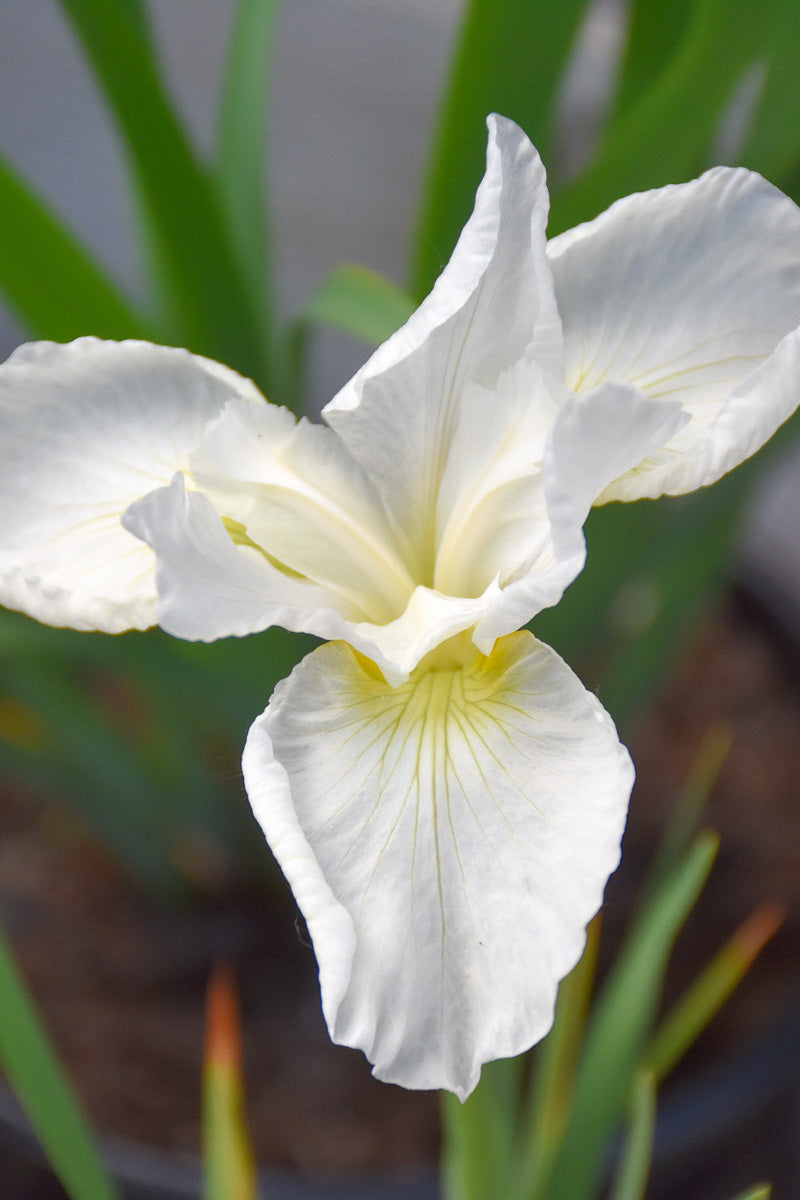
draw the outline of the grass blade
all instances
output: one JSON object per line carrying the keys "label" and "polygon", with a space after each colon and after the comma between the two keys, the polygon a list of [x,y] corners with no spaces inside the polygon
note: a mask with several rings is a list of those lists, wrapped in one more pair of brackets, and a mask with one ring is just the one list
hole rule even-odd
{"label": "grass blade", "polygon": [[146,8],[146,0],[124,0],[124,4],[131,18],[136,21],[144,37],[150,37],[150,30],[149,15]]}
{"label": "grass blade", "polygon": [[600,920],[599,914],[589,926],[584,954],[569,976],[560,984],[553,1028],[534,1055],[530,1097],[520,1125],[521,1142],[518,1175],[510,1195],[513,1200],[535,1200],[544,1195],[570,1115],[574,1083],[594,980],[599,942]]}
{"label": "grass blade", "polygon": [[256,1200],[257,1188],[255,1164],[244,1112],[244,1091],[241,1056],[241,1036],[236,991],[231,970],[217,966],[208,988],[206,1043],[203,1080],[203,1130],[204,1200]]}
{"label": "grass blade", "polygon": [[32,1001],[17,971],[4,935],[0,932],[0,1061],[10,1084],[27,1114],[54,1170],[71,1200],[119,1200],[117,1191],[104,1170],[94,1146],[90,1131],[70,1084],[67,1080],[35,1012]]}
{"label": "grass blade", "polygon": [[800,121],[800,82],[796,68],[796,50],[800,37],[800,7],[795,0],[777,0],[773,7],[765,55],[766,77],[753,117],[748,137],[740,157],[743,163],[775,182],[782,182],[796,169],[800,158],[800,142],[797,132]]}
{"label": "grass blade", "polygon": [[412,292],[419,300],[428,292],[447,259],[470,212],[485,162],[486,117],[493,110],[517,121],[528,133],[547,161],[554,95],[576,30],[588,0],[473,0],[468,4],[442,106],[416,238]]}
{"label": "grass blade", "polygon": [[658,1027],[646,1057],[647,1066],[659,1083],[667,1076],[707,1026],[743,978],[768,941],[774,936],[785,918],[785,912],[780,906],[768,904],[756,910],[698,976]]}
{"label": "grass blade", "polygon": [[305,319],[329,325],[375,346],[384,341],[409,318],[415,306],[411,297],[379,274],[360,265],[346,264],[334,270],[310,302],[302,315]]}
{"label": "grass blade", "polygon": [[756,9],[745,0],[699,0],[679,50],[635,105],[623,111],[610,127],[594,161],[579,178],[553,197],[550,235],[596,215],[620,195],[689,178],[701,169],[727,102],[746,67],[755,60],[763,49],[771,4]]}
{"label": "grass blade", "polygon": [[772,1193],[771,1185],[767,1183],[759,1183],[737,1195],[733,1200],[770,1200]]}
{"label": "grass blade", "polygon": [[627,35],[619,83],[615,100],[615,112],[619,113],[633,105],[658,75],[680,46],[698,0],[671,0],[667,5],[661,0],[635,0],[630,8]]}
{"label": "grass blade", "polygon": [[610,1191],[608,1200],[644,1200],[651,1165],[656,1111],[655,1081],[651,1072],[644,1071],[639,1073],[634,1084],[630,1125],[616,1177]]}
{"label": "grass blade", "polygon": [[250,288],[245,284],[229,240],[219,201],[209,175],[200,167],[162,84],[151,46],[125,0],[59,0],[82,43],[119,126],[132,165],[147,230],[152,238],[166,307],[169,337],[200,353],[219,358],[268,386],[269,366],[263,335],[263,320],[253,311]]}
{"label": "grass blade", "polygon": [[579,1069],[572,1115],[547,1194],[548,1200],[568,1200],[591,1195],[599,1180],[608,1146],[623,1114],[644,1043],[650,1035],[668,959],[674,940],[696,901],[710,871],[717,848],[717,838],[707,832],[698,837],[685,857],[655,892],[636,923],[609,976],[593,1016]]}
{"label": "grass blade", "polygon": [[267,215],[264,192],[264,156],[266,139],[267,87],[277,0],[239,0],[234,18],[220,107],[217,156],[217,175],[219,192],[227,218],[231,238],[243,275],[249,284],[255,305],[263,304],[268,320],[272,310],[270,279],[270,258],[267,234]]}
{"label": "grass blade", "polygon": [[503,1200],[511,1172],[514,1150],[514,1136],[523,1064],[523,1059],[519,1057],[491,1062],[484,1066],[479,1085],[463,1104],[452,1094],[442,1092],[442,1113],[444,1132],[444,1150],[442,1156],[442,1190],[445,1200]]}
{"label": "grass blade", "polygon": [[[611,504],[592,510],[587,525],[588,561],[584,570],[556,607],[539,614],[534,625],[536,634],[580,670],[583,679],[602,684],[601,699],[620,724],[642,703],[689,623],[719,585],[729,561],[731,536],[749,489],[768,461],[797,436],[800,424],[791,418],[756,455],[710,488],[690,496],[631,504]],[[636,597],[633,622],[619,620],[619,602],[628,590],[645,595]],[[645,624],[639,623],[640,611],[650,608]]]}
{"label": "grass blade", "polygon": [[705,735],[690,769],[689,776],[671,812],[665,829],[660,838],[646,888],[656,888],[666,875],[673,870],[684,855],[697,831],[710,795],[733,743],[733,734],[729,727],[720,724],[711,726]]}
{"label": "grass blade", "polygon": [[63,342],[88,333],[107,338],[148,337],[146,323],[76,239],[5,161],[0,158],[0,221],[4,229],[14,233],[0,238],[0,287],[12,307],[34,336]]}

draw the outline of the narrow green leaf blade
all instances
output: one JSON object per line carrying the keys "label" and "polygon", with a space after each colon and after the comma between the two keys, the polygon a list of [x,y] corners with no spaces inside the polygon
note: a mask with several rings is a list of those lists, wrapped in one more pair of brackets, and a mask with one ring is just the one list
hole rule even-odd
{"label": "narrow green leaf blade", "polygon": [[627,35],[619,83],[614,107],[618,113],[630,107],[651,84],[679,48],[698,0],[672,0],[666,4],[661,0],[634,0],[629,11]]}
{"label": "narrow green leaf blade", "polygon": [[442,1188],[444,1200],[504,1200],[514,1168],[514,1141],[523,1059],[518,1058],[492,1061],[484,1066],[479,1085],[463,1104],[453,1094],[442,1092],[442,1115],[444,1131],[444,1145],[442,1157]]}
{"label": "narrow green leaf blade", "polygon": [[736,1195],[735,1200],[771,1200],[772,1190],[770,1183],[759,1183]]}
{"label": "narrow green leaf blade", "polygon": [[245,1117],[238,1004],[232,973],[228,968],[217,967],[211,979],[208,991],[206,1045],[203,1079],[203,1132],[204,1200],[256,1200],[257,1188],[255,1162]]}
{"label": "narrow green leaf blade", "polygon": [[554,97],[575,32],[588,0],[471,0],[467,8],[442,106],[416,238],[415,261],[411,291],[419,300],[428,292],[447,259],[470,212],[485,161],[486,116],[493,111],[514,119],[525,129],[547,161]]}
{"label": "narrow green leaf blade", "polygon": [[625,110],[609,128],[595,159],[583,174],[553,197],[550,235],[591,218],[622,194],[688,179],[701,170],[724,109],[746,66],[754,61],[763,48],[770,1],[756,9],[745,0],[699,0],[678,52],[635,105]]}
{"label": "narrow green leaf blade", "polygon": [[6,233],[0,240],[0,289],[33,336],[66,342],[86,333],[108,338],[147,337],[146,323],[76,239],[5,161],[0,158],[0,222]]}
{"label": "narrow green leaf blade", "polygon": [[302,315],[305,319],[326,324],[376,346],[385,340],[408,319],[415,307],[412,298],[378,273],[356,264],[346,264],[334,270],[307,306]]}
{"label": "narrow green leaf blade", "polygon": [[149,16],[146,6],[146,0],[124,0],[125,5],[131,18],[137,22],[142,33],[146,37],[150,37],[150,31]]}
{"label": "narrow green leaf blade", "polygon": [[645,893],[654,888],[673,870],[684,856],[697,832],[713,788],[733,743],[733,731],[726,725],[712,725],[704,736],[690,769],[689,775],[671,812],[661,837],[645,888]]}
{"label": "narrow green leaf blade", "polygon": [[[730,556],[731,538],[748,491],[767,462],[798,435],[800,420],[791,418],[759,453],[714,485],[690,496],[603,506],[592,511],[586,529],[589,550],[587,566],[556,607],[539,614],[534,624],[535,635],[554,647],[567,661],[580,668],[582,678],[601,683],[601,698],[618,723],[625,720],[644,701],[684,630],[722,581]],[[620,608],[632,609],[633,621],[620,619]]]}
{"label": "narrow green leaf blade", "polygon": [[218,187],[242,273],[249,283],[256,304],[269,305],[269,250],[267,238],[267,215],[264,192],[264,156],[266,140],[267,91],[277,0],[239,0],[234,17],[220,106],[217,158]]}
{"label": "narrow green leaf blade", "polygon": [[151,46],[125,0],[59,0],[82,43],[119,126],[132,165],[160,273],[169,322],[168,335],[193,350],[223,360],[264,384],[269,374],[262,317],[252,310],[251,292],[240,273],[212,180],[199,164],[165,91]]}
{"label": "narrow green leaf blade", "polygon": [[639,1072],[634,1084],[630,1125],[616,1176],[607,1200],[644,1200],[651,1164],[656,1113],[655,1077],[648,1071]]}
{"label": "narrow green leaf blade", "polygon": [[697,899],[711,868],[717,847],[717,838],[707,833],[699,836],[685,857],[652,896],[626,942],[607,981],[592,1020],[578,1074],[573,1111],[546,1200],[570,1200],[591,1194],[599,1179],[607,1148],[625,1109],[637,1063],[653,1023],[666,965],[674,940]]}
{"label": "narrow green leaf blade", "polygon": [[797,71],[797,47],[800,42],[800,7],[795,0],[776,0],[768,27],[767,43],[764,57],[765,79],[753,117],[748,137],[740,157],[745,165],[762,173],[773,182],[782,182],[796,169],[800,158],[800,139],[797,132],[800,127],[800,77]]}
{"label": "narrow green leaf blade", "polygon": [[71,1200],[119,1200],[117,1191],[102,1166],[84,1116],[35,1012],[32,1002],[14,964],[5,936],[0,931],[0,1062],[12,1088],[23,1106],[55,1172]]}
{"label": "narrow green leaf blade", "polygon": [[546,1195],[548,1182],[570,1116],[575,1077],[584,1035],[595,974],[600,936],[600,915],[588,926],[586,947],[580,961],[567,978],[560,983],[553,1027],[534,1055],[530,1101],[521,1121],[520,1170],[512,1200],[535,1200]]}
{"label": "narrow green leaf blade", "polygon": [[778,930],[785,916],[784,910],[775,905],[764,905],[757,910],[737,931],[694,981],[658,1027],[646,1057],[646,1063],[656,1080],[661,1081],[669,1074],[707,1026],[741,981],[762,949]]}
{"label": "narrow green leaf blade", "polygon": [[709,493],[692,499],[682,512],[679,507],[663,515],[674,518],[662,526],[663,535],[659,542],[660,558],[655,555],[655,544],[650,544],[640,560],[641,576],[649,584],[658,606],[657,618],[650,627],[618,642],[614,661],[603,680],[603,699],[618,720],[622,720],[648,698],[649,690],[662,677],[678,640],[700,613],[722,578],[729,559],[731,543],[746,494],[747,475],[734,473],[717,483]]}

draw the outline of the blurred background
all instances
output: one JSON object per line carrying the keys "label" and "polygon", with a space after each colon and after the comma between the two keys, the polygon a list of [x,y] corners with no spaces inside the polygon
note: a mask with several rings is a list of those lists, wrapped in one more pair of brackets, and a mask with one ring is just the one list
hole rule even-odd
{"label": "blurred background", "polygon": [[[252,1124],[259,1157],[276,1171],[402,1175],[405,1196],[434,1195],[438,1124],[435,1098],[375,1084],[360,1056],[330,1046],[318,1010],[314,963],[290,899],[251,820],[237,766],[247,726],[308,642],[270,634],[229,646],[195,647],[153,633],[113,639],[41,629],[13,613],[0,618],[0,916],[93,1120],[108,1136],[133,1196],[190,1196],[192,1185],[165,1155],[197,1153],[203,990],[212,961],[232,958],[240,970]],[[680,944],[668,997],[677,993],[756,905],[773,900],[788,910],[783,929],[664,1097],[652,1196],[727,1200],[733,1187],[767,1175],[800,1195],[800,1025],[797,988],[800,981],[800,534],[800,460],[788,433],[767,466],[701,500],[596,517],[589,547],[605,565],[582,579],[567,603],[535,626],[599,691],[633,748],[639,774],[623,867],[611,886],[606,920],[611,947],[619,943],[649,856],[699,756],[722,728],[733,743],[712,787],[707,817],[723,836],[719,866]],[[341,264],[361,264],[420,298],[428,284],[450,247],[430,216],[437,187],[432,151],[454,122],[443,100],[470,7],[459,0],[287,0],[276,9],[265,112],[275,309],[307,354],[303,376],[260,380],[269,395],[317,412],[364,360],[371,342],[317,301],[324,283]],[[154,322],[156,341],[179,326],[154,296],[141,205],[114,119],[63,6],[49,0],[0,0],[0,152]],[[632,14],[664,25],[649,68],[658,83],[691,10],[697,10],[698,46],[716,6],[677,0],[660,6],[599,0],[577,5],[542,131],[507,106],[546,150],[561,225],[595,214],[619,193],[693,175],[714,161],[761,163],[751,136],[775,44],[745,52],[725,89],[697,92],[694,112],[714,105],[706,140],[681,157],[674,147],[693,107],[671,110],[662,180],[642,155],[642,177],[614,168],[630,134],[616,109],[622,78],[631,106],[649,92],[623,68]],[[153,0],[147,11],[169,95],[201,157],[212,156],[235,5],[221,0]],[[11,1097],[4,1098],[0,1150],[19,1174],[18,1196],[60,1195],[16,1161],[36,1156]],[[0,306],[0,357],[45,328],[13,291]],[[800,163],[788,133],[774,160],[778,185],[791,188]],[[480,175],[480,152],[467,181],[453,177],[451,192],[470,197]],[[133,1166],[115,1138],[146,1145]],[[377,1184],[350,1184],[342,1195],[378,1195]],[[291,1176],[278,1174],[275,1195],[293,1196]],[[652,142],[663,131],[654,100]],[[775,3],[776,30],[791,6]]]}
{"label": "blurred background", "polygon": [[[406,282],[410,244],[438,100],[462,9],[459,0],[292,0],[277,11],[269,103],[270,195],[281,307],[286,316],[308,302],[328,273],[343,262],[363,262],[402,285]],[[35,0],[29,4],[4,3],[0,82],[0,141],[4,153],[119,278],[140,298],[146,295],[146,272],[140,254],[126,166],[109,111],[87,71],[81,50],[57,3]],[[210,154],[216,134],[216,111],[234,5],[226,0],[165,0],[150,9],[170,91],[199,148]],[[364,360],[364,348],[316,350],[308,403],[321,407]],[[4,356],[27,335],[5,308],[0,337]]]}

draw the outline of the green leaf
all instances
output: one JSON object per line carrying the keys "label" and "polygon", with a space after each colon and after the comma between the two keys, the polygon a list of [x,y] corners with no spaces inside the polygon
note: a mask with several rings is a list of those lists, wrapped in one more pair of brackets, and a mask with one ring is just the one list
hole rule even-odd
{"label": "green leaf", "polygon": [[148,329],[144,320],[75,238],[51,211],[19,177],[8,163],[0,159],[0,222],[6,233],[0,240],[0,289],[33,336],[64,342],[85,334],[109,338],[148,337]]}
{"label": "green leaf", "polygon": [[638,578],[645,583],[657,607],[657,617],[648,628],[621,631],[613,648],[614,660],[603,680],[603,701],[618,720],[623,720],[649,698],[650,689],[663,677],[679,638],[698,616],[723,577],[746,492],[747,475],[734,473],[720,481],[706,494],[701,493],[684,505],[671,506],[665,512],[661,538],[646,547],[638,562]]}
{"label": "green leaf", "polygon": [[131,18],[136,21],[144,37],[149,38],[150,34],[150,29],[149,16],[146,6],[146,0],[123,0],[126,8]]}
{"label": "green leaf", "polygon": [[440,114],[416,238],[412,291],[419,300],[427,293],[449,257],[470,211],[485,162],[487,115],[493,111],[516,120],[534,141],[547,163],[554,99],[566,57],[588,0],[471,0],[467,7]]}
{"label": "green leaf", "polygon": [[217,158],[218,187],[241,272],[249,284],[255,306],[263,305],[267,314],[271,313],[270,260],[267,232],[268,219],[264,193],[264,156],[266,140],[267,91],[277,0],[239,0],[234,18],[220,107]]}
{"label": "green leaf", "polygon": [[786,914],[777,905],[763,905],[747,920],[705,968],[659,1025],[646,1057],[647,1066],[658,1082],[664,1079],[693,1044],[741,981],[764,946],[776,933]]}
{"label": "green leaf", "polygon": [[583,174],[553,197],[550,235],[592,217],[621,195],[686,179],[696,175],[702,167],[726,105],[745,68],[756,59],[764,46],[765,28],[774,0],[756,8],[746,0],[699,0],[678,51],[637,102],[612,122],[595,158]]}
{"label": "green leaf", "polygon": [[599,946],[600,920],[599,915],[588,928],[586,949],[579,963],[560,985],[553,1028],[535,1053],[532,1074],[532,1091],[527,1112],[523,1113],[520,1128],[522,1143],[519,1174],[512,1194],[513,1200],[536,1200],[547,1193],[547,1185],[570,1117],[575,1077],[588,1015]]}
{"label": "green leaf", "polygon": [[237,998],[231,971],[218,966],[213,975],[208,990],[205,1060],[203,1074],[203,1134],[204,1200],[256,1200],[257,1188],[255,1161],[246,1122],[241,1054],[241,1038]]}
{"label": "green leaf", "polygon": [[442,1160],[442,1187],[445,1200],[501,1200],[505,1195],[512,1168],[515,1132],[523,1059],[518,1058],[494,1061],[484,1066],[479,1085],[463,1104],[450,1093],[442,1092],[442,1113],[444,1133]]}
{"label": "green leaf", "polygon": [[69,1082],[66,1078],[37,1016],[31,999],[17,971],[4,936],[0,931],[0,1062],[12,1088],[26,1112],[54,1170],[71,1200],[118,1200],[118,1194],[100,1162],[88,1125]]}
{"label": "green leaf", "polygon": [[168,317],[167,335],[193,350],[223,360],[268,386],[270,373],[263,328],[263,315],[253,311],[251,290],[240,273],[216,192],[208,173],[200,167],[160,79],[151,46],[125,0],[59,0],[80,39],[119,126],[133,170],[148,232],[153,239]]}
{"label": "green leaf", "polygon": [[770,1183],[759,1183],[737,1195],[733,1200],[770,1200],[772,1193],[772,1189]]}
{"label": "green leaf", "polygon": [[4,771],[68,808],[106,844],[142,885],[167,899],[186,897],[187,887],[212,888],[226,872],[269,885],[272,867],[261,841],[252,837],[249,812],[240,804],[238,762],[247,729],[275,686],[315,644],[313,639],[273,629],[247,639],[226,639],[210,645],[186,643],[155,630],[112,638],[43,626],[17,613],[0,611],[0,755]]}
{"label": "green leaf", "polygon": [[644,1200],[651,1165],[656,1112],[655,1080],[653,1074],[645,1070],[638,1074],[634,1084],[631,1112],[631,1121],[616,1176],[607,1200]]}
{"label": "green leaf", "polygon": [[302,315],[305,319],[329,325],[375,346],[384,341],[409,318],[415,306],[411,297],[382,276],[364,267],[352,264],[346,264],[334,270],[307,306]]}
{"label": "green leaf", "polygon": [[605,505],[592,511],[586,526],[588,555],[587,566],[556,607],[539,614],[532,626],[535,635],[554,647],[591,684],[600,686],[601,700],[620,724],[640,707],[671,658],[677,642],[722,581],[730,556],[731,538],[748,491],[768,460],[798,436],[800,417],[789,420],[760,452],[713,486],[686,497]]}
{"label": "green leaf", "polygon": [[772,14],[767,19],[767,43],[764,56],[765,79],[753,116],[748,137],[740,157],[742,163],[762,173],[773,182],[780,182],[788,177],[800,161],[800,81],[796,67],[796,50],[800,37],[800,7],[795,0],[778,0],[772,6]]}
{"label": "green leaf", "polygon": [[676,802],[672,807],[665,829],[661,835],[654,860],[650,868],[643,895],[647,896],[673,870],[686,853],[699,827],[712,790],[732,745],[734,736],[730,728],[724,725],[712,725],[705,734],[690,769],[689,775]]}
{"label": "green leaf", "polygon": [[94,705],[80,678],[63,663],[45,659],[38,661],[5,662],[3,673],[4,694],[34,716],[43,740],[29,747],[4,746],[5,757],[16,771],[44,786],[56,779],[61,782],[60,795],[144,883],[162,896],[179,896],[185,887],[172,861],[170,844],[175,825],[171,797],[153,786],[153,778],[143,767],[142,758],[130,738],[121,735],[112,715]]}
{"label": "green leaf", "polygon": [[669,4],[661,0],[634,0],[630,8],[626,41],[615,105],[617,113],[629,108],[652,83],[680,46],[698,0],[670,0]]}
{"label": "green leaf", "polygon": [[638,1061],[654,1020],[668,958],[677,935],[697,899],[711,868],[717,848],[717,838],[708,833],[700,835],[678,867],[664,880],[642,912],[617,959],[595,1009],[584,1048],[576,1084],[573,1111],[547,1195],[547,1200],[568,1200],[591,1195],[599,1181],[609,1144],[623,1116]]}

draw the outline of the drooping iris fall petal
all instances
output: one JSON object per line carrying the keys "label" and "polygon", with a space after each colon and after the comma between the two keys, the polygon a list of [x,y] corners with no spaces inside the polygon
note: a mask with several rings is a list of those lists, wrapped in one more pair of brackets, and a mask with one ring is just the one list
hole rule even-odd
{"label": "drooping iris fall petal", "polygon": [[543,1036],[551,1024],[557,985],[581,955],[587,923],[600,904],[606,879],[617,863],[634,770],[607,714],[557,656],[526,632],[500,640],[489,658],[468,653],[421,667],[401,687],[391,688],[374,668],[344,643],[331,643],[310,654],[276,690],[269,707],[250,732],[242,765],[253,808],[305,914],[317,954],[325,1015],[334,1041],[364,1050],[379,1078],[414,1088],[446,1087],[464,1098],[476,1085],[482,1062],[518,1053]]}

